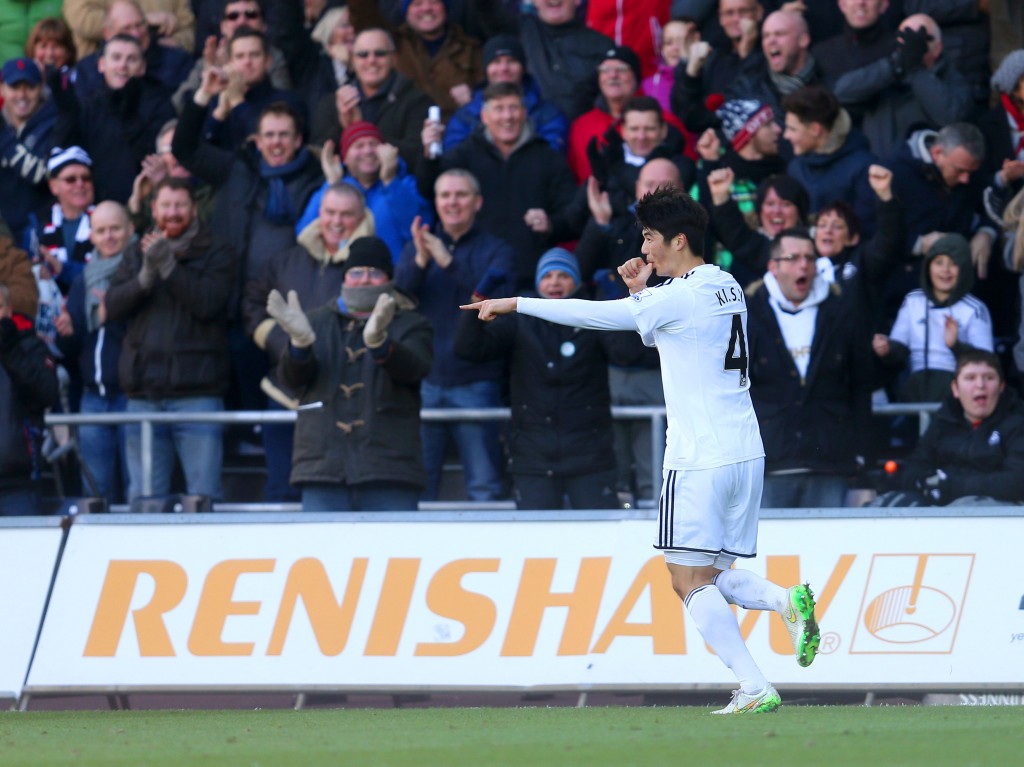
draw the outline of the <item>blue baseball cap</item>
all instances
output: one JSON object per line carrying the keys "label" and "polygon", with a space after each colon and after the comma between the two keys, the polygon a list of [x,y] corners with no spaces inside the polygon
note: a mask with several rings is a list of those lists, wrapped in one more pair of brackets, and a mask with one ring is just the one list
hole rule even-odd
{"label": "blue baseball cap", "polygon": [[9,60],[2,65],[2,81],[8,85],[12,86],[22,82],[27,82],[33,85],[40,85],[42,81],[40,70],[32,59],[22,57]]}

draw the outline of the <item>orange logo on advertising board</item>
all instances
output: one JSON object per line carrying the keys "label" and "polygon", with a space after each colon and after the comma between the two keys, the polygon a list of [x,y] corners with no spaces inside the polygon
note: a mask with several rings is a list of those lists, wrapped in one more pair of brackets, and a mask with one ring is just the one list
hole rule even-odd
{"label": "orange logo on advertising board", "polygon": [[952,653],[974,563],[974,554],[878,554],[873,557],[850,650],[851,654],[903,653],[908,654],[939,654]]}

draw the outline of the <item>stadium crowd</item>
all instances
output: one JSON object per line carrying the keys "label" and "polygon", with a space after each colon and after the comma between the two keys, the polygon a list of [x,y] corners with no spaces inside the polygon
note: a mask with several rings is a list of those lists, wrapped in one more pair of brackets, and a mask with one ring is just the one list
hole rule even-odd
{"label": "stadium crowd", "polygon": [[[766,448],[766,506],[839,505],[881,459],[911,455],[917,425],[873,420],[873,402],[943,402],[943,421],[980,423],[997,407],[1005,426],[959,448],[915,454],[893,478],[915,502],[950,502],[921,479],[998,469],[1007,480],[987,487],[999,502],[1024,502],[1024,445],[1021,373],[1024,369],[1024,6],[1014,0],[532,0],[43,0],[0,0],[0,430],[0,514],[35,510],[44,459],[42,414],[297,409],[297,424],[225,429],[216,424],[171,423],[154,430],[151,495],[180,491],[222,500],[221,470],[226,457],[257,454],[266,462],[265,501],[303,502],[303,508],[402,509],[443,496],[446,457],[457,454],[466,484],[453,497],[487,502],[510,498],[527,507],[606,506],[651,498],[651,434],[646,424],[612,424],[611,404],[663,404],[657,357],[635,334],[572,332],[538,319],[485,328],[459,304],[518,294],[612,300],[628,294],[615,268],[641,248],[633,213],[637,199],[657,187],[680,186],[707,208],[710,224],[703,257],[733,274],[747,293],[750,344],[741,352]],[[68,488],[118,504],[144,496],[139,426],[80,426]],[[507,426],[467,421],[420,424],[420,407],[493,407],[512,404]],[[989,388],[958,381],[965,357],[992,370]]]}

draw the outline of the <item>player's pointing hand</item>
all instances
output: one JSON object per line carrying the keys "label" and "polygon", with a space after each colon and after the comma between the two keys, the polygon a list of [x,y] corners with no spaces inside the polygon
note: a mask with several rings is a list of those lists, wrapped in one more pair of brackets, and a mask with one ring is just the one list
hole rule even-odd
{"label": "player's pointing hand", "polygon": [[508,297],[510,298],[492,299],[488,299],[464,305],[460,305],[460,309],[468,311],[478,311],[478,316],[481,321],[491,321],[500,315],[512,313],[517,310],[517,297]]}

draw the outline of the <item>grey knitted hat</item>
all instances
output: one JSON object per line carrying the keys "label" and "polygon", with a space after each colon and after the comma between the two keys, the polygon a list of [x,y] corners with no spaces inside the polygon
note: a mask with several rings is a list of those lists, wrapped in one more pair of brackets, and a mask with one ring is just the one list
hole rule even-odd
{"label": "grey knitted hat", "polygon": [[1024,49],[1020,49],[1010,53],[1005,57],[996,71],[991,78],[990,83],[993,89],[1001,93],[1010,93],[1015,90],[1018,82],[1024,74]]}

